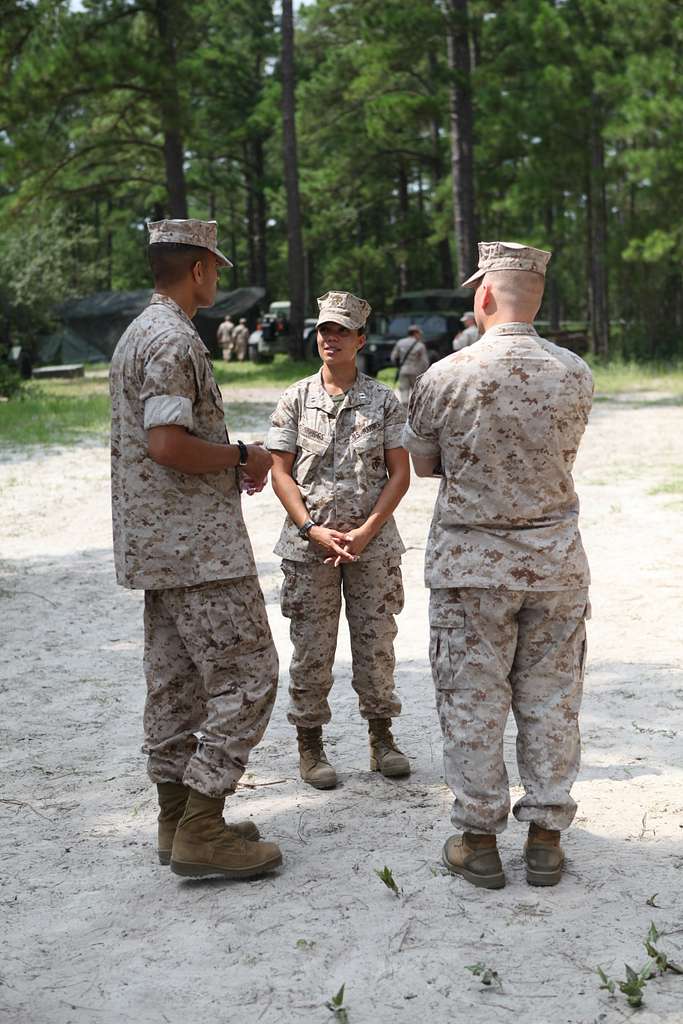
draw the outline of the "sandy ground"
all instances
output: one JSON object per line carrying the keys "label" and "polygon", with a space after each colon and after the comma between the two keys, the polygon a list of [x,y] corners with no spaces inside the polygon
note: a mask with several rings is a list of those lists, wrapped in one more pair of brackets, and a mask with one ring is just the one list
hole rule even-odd
{"label": "sandy ground", "polygon": [[[141,595],[115,587],[111,552],[107,450],[95,446],[3,453],[0,459],[1,539],[2,727],[0,1020],[20,1024],[183,1024],[196,1021],[236,1024],[339,1021],[324,1004],[345,982],[349,1024],[523,1020],[532,1024],[617,1022],[635,1015],[642,1024],[683,1021],[683,978],[670,974],[647,984],[643,1009],[636,1011],[598,988],[595,965],[622,979],[625,962],[637,967],[646,959],[642,941],[652,920],[663,934],[662,948],[683,960],[683,708],[681,496],[650,493],[681,470],[683,406],[667,400],[598,402],[577,465],[585,538],[594,573],[590,650],[582,724],[584,748],[575,825],[567,835],[568,871],[558,889],[528,888],[521,858],[522,828],[512,820],[501,844],[509,884],[499,893],[480,891],[444,873],[438,857],[449,828],[449,796],[442,779],[441,743],[427,658],[427,596],[422,584],[423,552],[435,483],[416,480],[397,517],[408,550],[404,564],[407,604],[399,623],[397,681],[405,706],[397,733],[414,766],[412,778],[395,784],[369,773],[364,729],[350,687],[349,641],[341,630],[328,747],[342,778],[338,790],[326,793],[305,788],[297,777],[293,735],[285,719],[289,640],[278,606],[279,566],[272,550],[282,516],[272,491],[244,502],[281,662],[281,689],[269,729],[229,810],[231,815],[255,817],[264,834],[282,844],[285,861],[279,875],[251,883],[180,880],[155,861],[155,796],[139,753],[143,699]],[[259,428],[273,395],[236,395],[231,431]],[[486,988],[464,967],[482,961],[497,971],[503,987]],[[395,899],[373,872],[390,865],[404,895]],[[514,797],[518,794],[512,723],[506,741]]]}

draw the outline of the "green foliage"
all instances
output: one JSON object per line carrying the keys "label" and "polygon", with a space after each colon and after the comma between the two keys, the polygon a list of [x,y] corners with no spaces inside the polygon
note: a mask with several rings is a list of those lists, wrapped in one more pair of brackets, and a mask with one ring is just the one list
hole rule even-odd
{"label": "green foliage", "polygon": [[497,971],[482,962],[477,962],[476,964],[470,965],[465,965],[465,969],[471,972],[475,977],[479,977],[482,985],[487,987],[495,984],[502,991],[502,983]]}
{"label": "green foliage", "polygon": [[394,878],[392,870],[389,867],[385,866],[382,870],[374,869],[374,872],[387,888],[399,899],[401,895],[401,891]]}
{"label": "green foliage", "polygon": [[25,383],[16,371],[5,363],[0,362],[0,398],[8,399],[14,399],[22,397],[26,390]]}
{"label": "green foliage", "polygon": [[[47,330],[62,298],[110,288],[125,290],[147,286],[144,221],[168,214],[170,186],[165,151],[171,126],[178,135],[190,216],[218,218],[222,245],[236,259],[226,287],[262,283],[271,299],[287,297],[286,205],[283,182],[278,22],[272,0],[170,0],[161,6],[146,0],[87,0],[78,6],[61,0],[5,0],[0,27],[0,84],[4,96],[0,140],[0,305],[14,337]],[[683,354],[683,213],[679,199],[683,160],[683,10],[671,0],[500,0],[468,0],[475,140],[475,180],[480,238],[514,238],[554,250],[543,317],[585,320],[588,308],[587,236],[589,227],[590,131],[596,125],[603,146],[610,314],[619,351],[626,360],[672,359]],[[444,4],[434,0],[312,0],[300,6],[296,38],[299,157],[309,302],[330,287],[346,287],[365,295],[380,312],[400,290],[451,286],[454,281],[453,217],[450,172],[449,77],[446,58]],[[173,34],[174,66],[166,59],[159,17],[164,9]]]}
{"label": "green foliage", "polygon": [[344,1005],[344,998],[345,984],[342,985],[338,992],[327,1001],[325,1005],[334,1015],[339,1024],[348,1024],[349,1019],[348,1010]]}

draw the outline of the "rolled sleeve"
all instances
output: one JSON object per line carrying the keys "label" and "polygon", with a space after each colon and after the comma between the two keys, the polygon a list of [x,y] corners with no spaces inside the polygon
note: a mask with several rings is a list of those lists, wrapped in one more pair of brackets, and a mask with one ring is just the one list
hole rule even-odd
{"label": "rolled sleeve", "polygon": [[423,437],[415,432],[409,423],[406,423],[403,429],[402,436],[402,446],[407,449],[410,453],[418,457],[440,456],[440,447],[436,439]]}
{"label": "rolled sleeve", "polygon": [[153,349],[148,353],[144,363],[142,385],[140,391],[140,399],[145,405],[146,411],[148,401],[153,398],[181,398],[188,401],[191,409],[197,398],[198,392],[197,370],[187,340],[178,337],[168,336],[160,339]]}
{"label": "rolled sleeve", "polygon": [[298,406],[291,399],[290,395],[285,393],[278,403],[271,417],[271,424],[266,437],[265,446],[268,450],[292,452],[296,454],[297,448],[298,426]]}
{"label": "rolled sleeve", "polygon": [[148,398],[144,404],[144,430],[159,426],[176,425],[192,430],[193,420],[192,402],[187,398],[171,395],[161,395]]}
{"label": "rolled sleeve", "polygon": [[265,447],[269,450],[295,452],[297,451],[297,429],[277,427],[270,427],[266,436]]}

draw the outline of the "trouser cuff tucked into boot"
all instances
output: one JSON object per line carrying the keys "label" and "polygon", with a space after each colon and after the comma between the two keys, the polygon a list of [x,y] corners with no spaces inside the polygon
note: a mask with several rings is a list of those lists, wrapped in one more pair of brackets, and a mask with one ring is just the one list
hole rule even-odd
{"label": "trouser cuff tucked into boot", "polygon": [[405,777],[411,773],[410,765],[407,757],[397,747],[391,731],[391,719],[385,718],[377,718],[368,720],[368,726],[370,746],[370,770],[378,771],[387,778]]}

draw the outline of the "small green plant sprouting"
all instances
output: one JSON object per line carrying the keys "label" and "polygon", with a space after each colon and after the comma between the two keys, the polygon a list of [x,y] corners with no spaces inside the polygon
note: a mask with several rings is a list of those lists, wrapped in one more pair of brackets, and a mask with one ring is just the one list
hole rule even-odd
{"label": "small green plant sprouting", "polygon": [[315,942],[311,940],[301,938],[296,941],[296,947],[301,950],[312,950],[315,946]]}
{"label": "small green plant sprouting", "polygon": [[374,869],[374,872],[387,888],[391,890],[398,899],[401,895],[401,891],[394,878],[392,870],[386,864],[382,870]]}
{"label": "small green plant sprouting", "polygon": [[598,965],[596,971],[601,981],[599,988],[607,990],[612,997],[615,993],[615,982],[606,975],[602,968]]}
{"label": "small green plant sprouting", "polygon": [[325,1005],[335,1016],[336,1021],[340,1024],[348,1024],[348,1010],[344,1006],[344,1000],[345,982],[336,994],[327,1001]]}
{"label": "small green plant sprouting", "polygon": [[632,969],[629,965],[625,964],[626,979],[618,983],[620,991],[627,997],[627,1001],[630,1006],[636,1008],[642,1006],[643,996],[643,991],[648,979],[652,976],[653,970],[653,962],[649,962],[637,972]]}
{"label": "small green plant sprouting", "polygon": [[679,974],[683,973],[683,967],[680,965],[669,960],[667,954],[658,949],[656,945],[661,936],[657,929],[655,924],[651,921],[649,930],[644,943],[647,954],[653,959],[655,968],[660,974],[664,974],[668,970]]}
{"label": "small green plant sprouting", "polygon": [[497,971],[481,962],[471,965],[465,965],[465,969],[469,971],[475,976],[480,978],[482,985],[489,986],[495,983],[502,992],[502,983]]}

